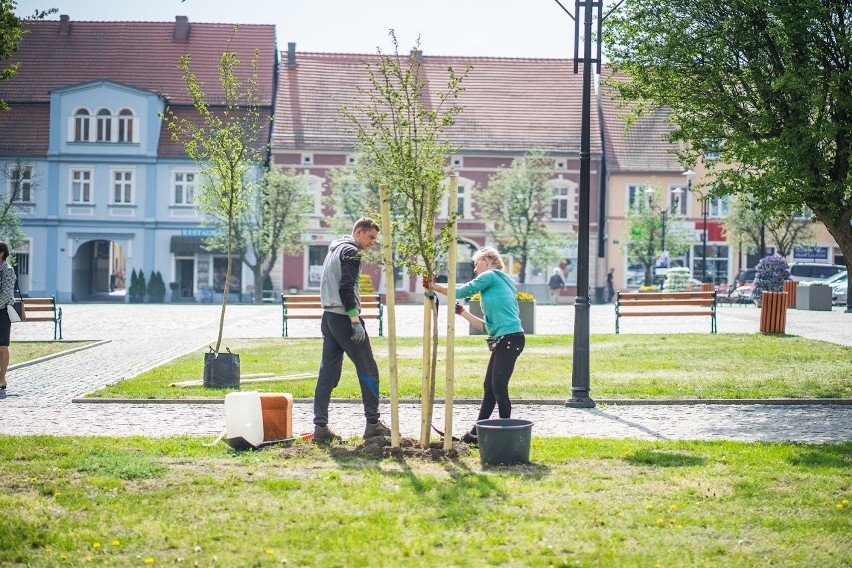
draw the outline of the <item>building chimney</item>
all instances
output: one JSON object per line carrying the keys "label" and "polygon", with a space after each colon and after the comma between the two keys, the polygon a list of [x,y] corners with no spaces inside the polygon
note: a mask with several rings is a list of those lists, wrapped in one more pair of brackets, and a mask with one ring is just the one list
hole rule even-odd
{"label": "building chimney", "polygon": [[287,67],[296,67],[296,42],[288,42],[287,61]]}
{"label": "building chimney", "polygon": [[70,35],[70,25],[71,27],[69,16],[64,14],[60,16],[59,31],[59,35]]}
{"label": "building chimney", "polygon": [[187,16],[176,16],[173,35],[173,41],[187,42],[189,38],[190,27]]}

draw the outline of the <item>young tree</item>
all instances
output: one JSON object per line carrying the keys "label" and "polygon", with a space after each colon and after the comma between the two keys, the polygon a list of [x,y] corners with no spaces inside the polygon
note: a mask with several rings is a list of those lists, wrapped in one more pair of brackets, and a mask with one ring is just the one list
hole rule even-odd
{"label": "young tree", "polygon": [[[295,170],[272,166],[266,170],[260,184],[257,199],[233,222],[233,250],[242,256],[244,264],[252,270],[256,287],[260,287],[273,270],[280,253],[294,252],[301,248],[301,236],[308,224],[308,214],[313,211],[312,199],[303,176],[299,175]],[[207,248],[218,250],[226,248],[227,226],[222,226],[219,235],[206,239]],[[262,303],[262,292],[255,294],[254,303]],[[224,225],[225,218],[217,217],[219,223]]]}
{"label": "young tree", "polygon": [[686,233],[681,226],[671,221],[670,216],[664,216],[657,202],[660,191],[645,191],[645,199],[636,199],[628,209],[626,217],[626,227],[627,239],[620,244],[629,264],[641,264],[644,269],[644,281],[646,285],[654,283],[654,268],[658,259],[665,250],[672,256],[679,256],[689,248],[690,243]]}
{"label": "young tree", "polygon": [[516,160],[510,168],[503,168],[492,175],[486,188],[479,193],[477,200],[482,218],[493,224],[493,238],[501,244],[501,251],[514,256],[520,260],[519,282],[525,282],[527,264],[546,266],[560,257],[562,243],[559,236],[544,224],[550,213],[554,193],[549,185],[555,165],[555,160],[541,152],[532,152],[520,160]]}
{"label": "young tree", "polygon": [[[450,218],[439,230],[435,227],[445,189],[442,182],[447,176],[447,156],[458,148],[443,137],[461,109],[455,102],[462,90],[461,83],[469,69],[460,75],[449,66],[446,89],[430,96],[427,92],[428,85],[421,71],[419,40],[409,56],[400,55],[397,39],[391,30],[394,53],[386,56],[379,51],[377,60],[363,62],[369,78],[369,88],[359,88],[359,97],[339,109],[359,140],[359,158],[355,169],[362,184],[368,187],[377,187],[383,183],[388,186],[395,258],[413,274],[432,276],[436,274],[448,248],[450,226],[457,221]],[[430,392],[422,392],[424,418],[421,429],[421,445],[428,445],[434,392],[437,351],[437,318],[433,318],[432,350],[428,339],[424,338],[424,361],[430,361]],[[370,211],[373,216],[379,217],[378,211]]]}
{"label": "young tree", "polygon": [[625,3],[604,22],[604,38],[613,70],[626,72],[628,81],[608,81],[623,100],[635,102],[634,117],[663,106],[670,109],[674,128],[670,140],[684,143],[680,157],[684,163],[693,164],[709,150],[721,150],[721,160],[704,162],[716,176],[714,193],[750,195],[762,211],[775,216],[789,215],[806,205],[833,236],[844,254],[848,269],[852,270],[852,185],[850,162],[852,155],[852,74],[848,73],[852,52],[848,30],[852,15],[852,5],[846,0],[786,0],[727,4],[712,0],[633,0]]}
{"label": "young tree", "polygon": [[220,56],[218,67],[224,102],[209,103],[197,77],[191,70],[191,55],[180,56],[180,65],[188,91],[197,114],[197,119],[175,114],[172,108],[167,108],[163,117],[174,141],[183,143],[187,155],[198,163],[202,170],[202,187],[197,197],[199,210],[224,228],[225,251],[227,260],[217,342],[214,351],[219,353],[224,327],[224,320],[232,272],[234,245],[238,226],[248,210],[256,185],[251,179],[259,172],[262,159],[268,120],[260,114],[257,88],[257,66],[260,50],[256,50],[251,65],[251,72],[246,83],[239,79],[236,71],[240,63],[236,52],[226,51]]}

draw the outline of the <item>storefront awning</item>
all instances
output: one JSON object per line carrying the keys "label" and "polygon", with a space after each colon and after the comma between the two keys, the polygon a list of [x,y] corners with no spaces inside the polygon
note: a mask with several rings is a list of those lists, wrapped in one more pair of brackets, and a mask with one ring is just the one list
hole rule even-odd
{"label": "storefront awning", "polygon": [[197,236],[171,236],[170,252],[178,256],[192,256],[198,254],[212,253],[223,254],[225,251],[217,250],[207,250],[203,247],[207,237]]}

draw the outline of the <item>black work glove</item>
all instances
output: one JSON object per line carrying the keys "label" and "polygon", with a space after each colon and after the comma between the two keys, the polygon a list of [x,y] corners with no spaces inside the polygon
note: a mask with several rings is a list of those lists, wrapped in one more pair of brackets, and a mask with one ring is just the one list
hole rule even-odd
{"label": "black work glove", "polygon": [[466,310],[461,302],[462,301],[457,300],[455,303],[455,311],[456,315],[460,315]]}
{"label": "black work glove", "polygon": [[365,341],[366,337],[366,331],[364,327],[361,322],[352,322],[351,324],[353,333],[350,339],[356,343],[361,343]]}

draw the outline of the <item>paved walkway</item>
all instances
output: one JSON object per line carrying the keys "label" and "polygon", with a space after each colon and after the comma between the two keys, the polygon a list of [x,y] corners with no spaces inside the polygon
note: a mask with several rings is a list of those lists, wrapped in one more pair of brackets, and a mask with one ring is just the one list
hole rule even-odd
{"label": "paved walkway", "polygon": [[[0,399],[0,434],[125,435],[159,436],[185,434],[213,437],[225,428],[222,404],[109,403],[73,403],[71,399],[141,372],[214,342],[219,318],[219,306],[194,305],[65,304],[63,338],[70,340],[109,340],[98,346],[30,365],[11,367],[7,395]],[[725,439],[771,441],[832,442],[852,440],[852,405],[771,405],[767,404],[673,405],[603,405],[587,410],[565,408],[562,404],[516,404],[514,416],[534,421],[534,436],[572,436],[656,439]],[[852,346],[852,316],[837,308],[830,312],[788,311],[787,333]],[[225,334],[226,338],[281,337],[280,306],[229,306]],[[642,318],[622,322],[622,333],[669,333],[710,332],[708,318]],[[720,306],[718,318],[719,333],[752,333],[758,330],[759,310],[751,306]],[[537,310],[537,334],[573,332],[575,307],[540,305]],[[364,425],[360,403],[332,403],[332,426],[345,436],[359,436]],[[406,305],[397,307],[398,333],[401,337],[420,335],[422,307]],[[613,306],[591,306],[590,330],[593,335],[614,333]],[[12,340],[48,339],[53,331],[48,322],[15,325]],[[419,436],[419,405],[405,404],[400,409],[402,436]],[[477,413],[475,404],[455,404],[454,413],[455,430],[458,435]],[[294,430],[311,430],[311,404],[297,403],[294,414]],[[290,325],[291,336],[318,337],[318,322],[302,321]],[[443,405],[436,406],[434,424],[443,425]],[[367,323],[371,335],[376,336],[376,321]],[[389,407],[384,404],[383,413],[389,423]],[[443,309],[439,324],[445,329]],[[566,385],[566,399],[570,393],[570,385]]]}

